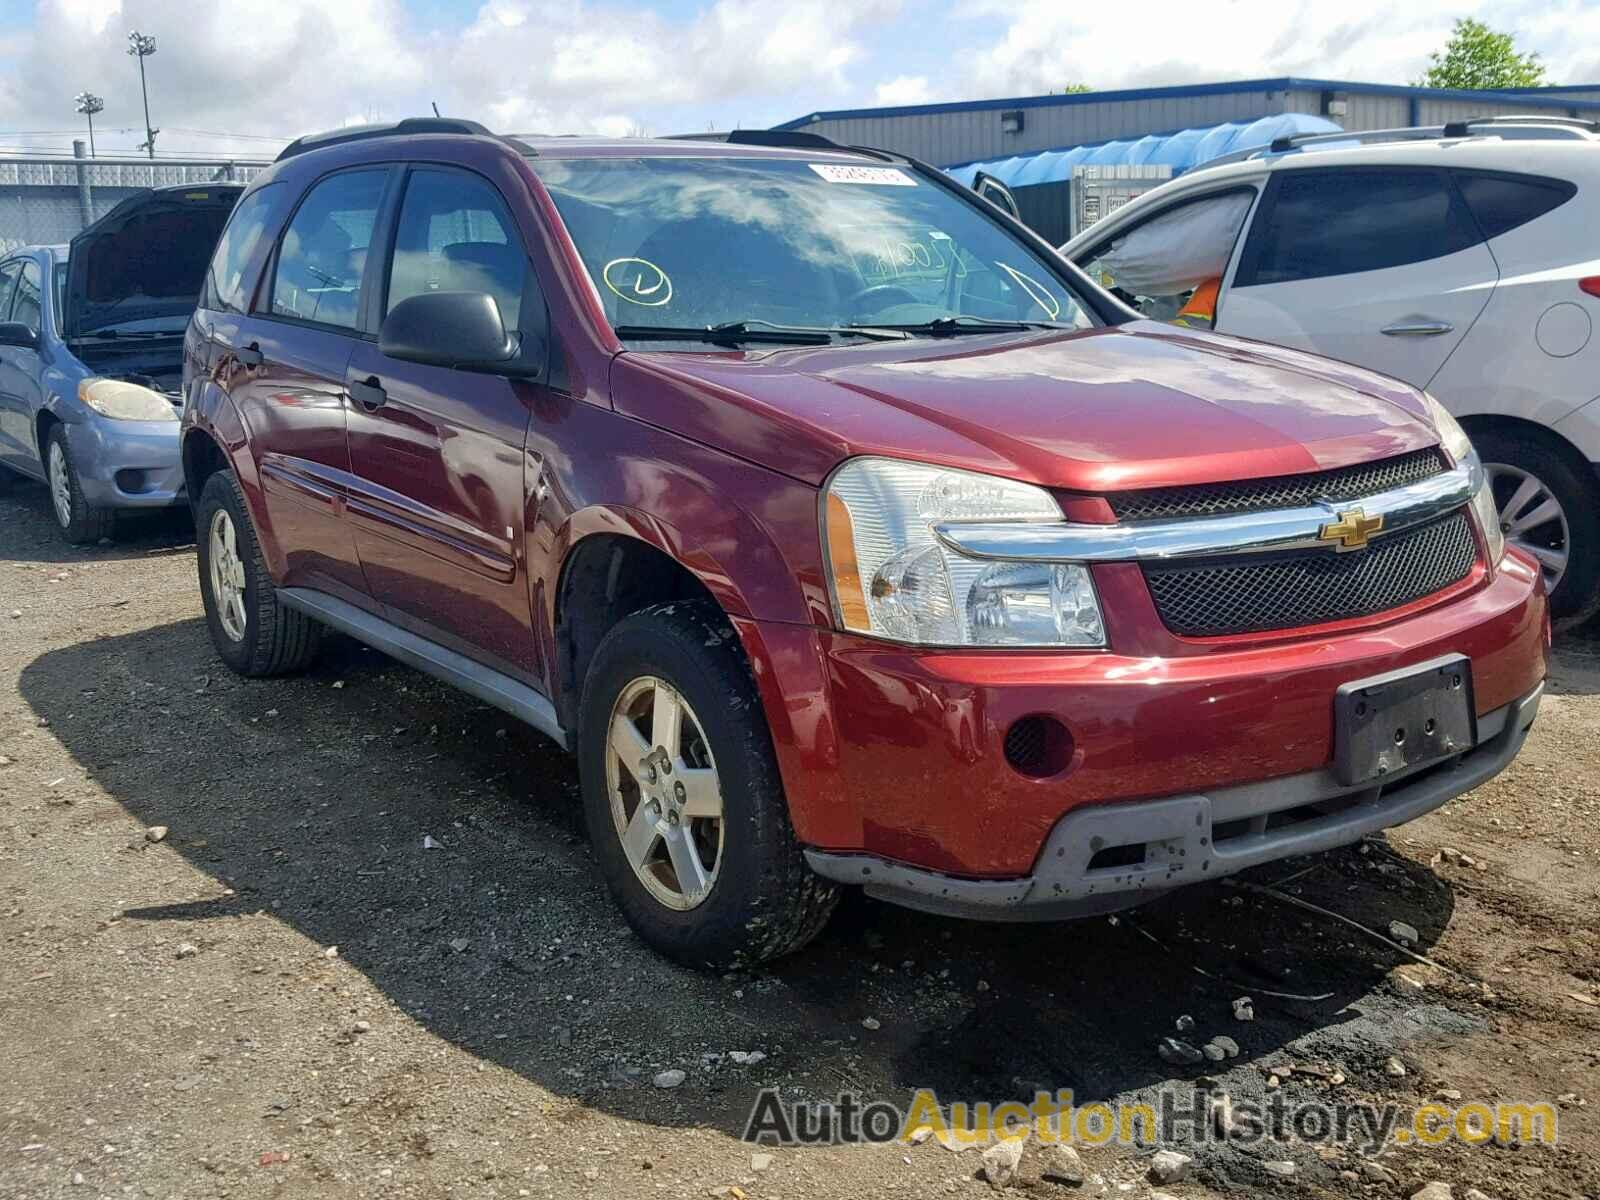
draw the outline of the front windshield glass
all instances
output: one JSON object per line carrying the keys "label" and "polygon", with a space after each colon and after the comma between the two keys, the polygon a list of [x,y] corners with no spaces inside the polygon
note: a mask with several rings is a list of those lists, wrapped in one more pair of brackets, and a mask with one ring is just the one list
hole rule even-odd
{"label": "front windshield glass", "polygon": [[700,327],[746,322],[831,329],[855,325],[914,325],[943,320],[1049,323],[1084,329],[1095,323],[1087,310],[1034,251],[982,212],[907,169],[769,158],[651,158],[630,159],[538,159],[532,163],[550,191],[615,327]]}

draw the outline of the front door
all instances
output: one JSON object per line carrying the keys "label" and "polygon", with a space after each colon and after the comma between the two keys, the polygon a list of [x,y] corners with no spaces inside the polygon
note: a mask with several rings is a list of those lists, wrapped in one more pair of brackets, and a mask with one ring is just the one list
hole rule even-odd
{"label": "front door", "polygon": [[391,178],[389,168],[365,168],[332,174],[312,187],[289,222],[278,245],[262,297],[254,312],[229,330],[230,349],[223,367],[227,386],[252,437],[272,539],[283,552],[283,585],[313,588],[371,608],[367,585],[344,512],[352,475],[346,432],[346,371],[358,341],[361,308],[368,277],[367,252]]}
{"label": "front door", "polygon": [[[37,474],[40,468],[33,452],[28,388],[36,386],[39,355],[34,351],[14,346],[0,346],[0,463]],[[25,265],[33,270],[36,284],[38,268],[32,262],[13,260],[0,265],[0,321],[10,320],[14,296]]]}
{"label": "front door", "polygon": [[[368,582],[391,620],[531,684],[540,680],[538,654],[530,629],[530,597],[522,546],[525,496],[524,445],[534,402],[544,389],[537,382],[394,360],[369,341],[357,344],[347,370],[350,457],[354,479],[348,513]],[[494,295],[508,330],[523,329],[525,350],[543,342],[545,311],[515,226],[496,188],[480,175],[431,165],[410,170],[399,209],[384,309],[425,291],[474,291]]]}
{"label": "front door", "polygon": [[1252,226],[1231,286],[1223,293],[1216,330],[1302,349],[1391,375],[1419,387],[1426,387],[1481,313],[1498,281],[1498,268],[1447,172],[1428,168],[1281,169],[1277,171]]}

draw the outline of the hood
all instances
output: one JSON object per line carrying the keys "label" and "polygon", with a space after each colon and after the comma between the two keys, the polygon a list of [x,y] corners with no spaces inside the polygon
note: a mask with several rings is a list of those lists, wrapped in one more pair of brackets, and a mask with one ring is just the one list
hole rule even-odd
{"label": "hood", "polygon": [[1420,393],[1407,385],[1347,365],[1261,344],[1143,321],[1081,333],[984,336],[733,354],[622,353],[613,366],[613,395],[621,411],[815,484],[845,457],[881,454],[988,472],[1056,488],[1096,492],[1240,479],[1330,469],[1396,455],[1438,443]]}
{"label": "hood", "polygon": [[75,237],[70,244],[62,312],[63,336],[69,339],[133,321],[185,316],[194,310],[205,271],[231,210],[243,189],[243,184],[210,183],[143,190],[125,199]]}

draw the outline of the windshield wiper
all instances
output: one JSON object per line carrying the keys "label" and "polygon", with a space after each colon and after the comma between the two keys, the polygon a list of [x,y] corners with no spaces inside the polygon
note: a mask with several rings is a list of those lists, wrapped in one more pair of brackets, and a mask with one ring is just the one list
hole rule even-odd
{"label": "windshield wiper", "polygon": [[944,316],[922,323],[878,323],[875,328],[914,334],[937,336],[1044,329],[1068,330],[1075,327],[1050,321],[998,320],[963,314]]}
{"label": "windshield wiper", "polygon": [[168,337],[183,337],[182,331],[128,330],[120,330],[113,328],[102,329],[89,331],[83,336],[108,339],[142,339]]}
{"label": "windshield wiper", "polygon": [[617,337],[627,339],[662,339],[699,341],[715,344],[757,343],[787,345],[827,345],[836,337],[859,337],[875,340],[903,340],[911,335],[897,329],[866,326],[821,327],[784,325],[760,319],[748,319],[701,327],[624,325],[614,327]]}

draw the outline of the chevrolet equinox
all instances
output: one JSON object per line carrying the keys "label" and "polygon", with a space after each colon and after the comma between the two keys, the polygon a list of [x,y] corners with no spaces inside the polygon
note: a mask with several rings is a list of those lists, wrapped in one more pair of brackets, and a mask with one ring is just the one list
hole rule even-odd
{"label": "chevrolet equinox", "polygon": [[1112,910],[1256,864],[1348,843],[1437,807],[1506,767],[1534,723],[1550,631],[1538,564],[1504,543],[1482,467],[1454,419],[1417,388],[1306,354],[1141,320],[1005,213],[920,162],[798,134],[738,133],[724,141],[503,139],[470,122],[420,119],[299,139],[243,195],[217,250],[186,338],[182,463],[196,515],[200,588],[215,650],[235,672],[262,677],[308,665],[324,627],[344,632],[518,717],[578,755],[584,810],[600,873],[634,930],[664,953],[700,965],[746,964],[796,949],[819,931],[843,884],[926,911],[1002,920],[1052,919]]}

